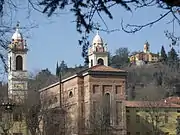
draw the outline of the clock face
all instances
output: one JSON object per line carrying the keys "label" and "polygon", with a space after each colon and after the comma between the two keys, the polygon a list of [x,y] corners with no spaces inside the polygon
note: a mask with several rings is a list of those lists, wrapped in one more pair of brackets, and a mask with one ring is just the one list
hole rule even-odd
{"label": "clock face", "polygon": [[15,83],[14,85],[14,89],[24,89],[24,84],[22,83]]}

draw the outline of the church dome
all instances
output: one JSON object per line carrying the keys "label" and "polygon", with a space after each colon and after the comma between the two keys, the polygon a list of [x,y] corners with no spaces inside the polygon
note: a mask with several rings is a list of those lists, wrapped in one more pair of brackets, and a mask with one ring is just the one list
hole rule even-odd
{"label": "church dome", "polygon": [[97,33],[93,40],[92,44],[95,45],[103,45],[103,41],[98,32]]}
{"label": "church dome", "polygon": [[19,24],[17,24],[15,33],[13,34],[12,39],[13,40],[22,40],[23,38],[23,37],[19,30]]}

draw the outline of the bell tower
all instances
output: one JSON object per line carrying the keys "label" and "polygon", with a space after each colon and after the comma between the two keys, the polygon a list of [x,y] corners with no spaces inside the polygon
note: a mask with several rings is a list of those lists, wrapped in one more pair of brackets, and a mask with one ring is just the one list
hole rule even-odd
{"label": "bell tower", "polygon": [[26,63],[26,58],[28,49],[27,48],[26,40],[23,39],[23,36],[19,29],[20,29],[19,24],[20,23],[17,23],[15,32],[14,33],[12,37],[11,42],[9,45],[8,56],[8,97],[13,100],[17,102],[23,102],[27,94],[27,82],[28,77]]}
{"label": "bell tower", "polygon": [[89,64],[89,68],[98,64],[99,64],[103,65],[108,66],[108,54],[106,45],[104,45],[102,38],[100,36],[98,30],[97,33],[93,40],[92,44],[88,51]]}

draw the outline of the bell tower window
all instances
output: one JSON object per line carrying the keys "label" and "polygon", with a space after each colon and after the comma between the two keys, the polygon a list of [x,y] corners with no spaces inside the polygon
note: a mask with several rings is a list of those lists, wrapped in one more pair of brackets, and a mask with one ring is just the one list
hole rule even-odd
{"label": "bell tower window", "polygon": [[104,61],[101,57],[99,60],[98,58],[97,64],[102,65],[104,65]]}
{"label": "bell tower window", "polygon": [[93,60],[91,60],[91,68],[93,65]]}
{"label": "bell tower window", "polygon": [[18,55],[16,58],[16,70],[23,70],[23,60],[22,56]]}

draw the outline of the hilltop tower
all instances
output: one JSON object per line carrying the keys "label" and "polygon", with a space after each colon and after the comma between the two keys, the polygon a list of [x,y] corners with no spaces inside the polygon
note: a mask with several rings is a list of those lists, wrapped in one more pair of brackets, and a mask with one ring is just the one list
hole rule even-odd
{"label": "hilltop tower", "polygon": [[20,23],[17,23],[15,32],[12,36],[11,43],[9,44],[8,57],[8,97],[14,101],[22,102],[26,96],[27,94],[27,79],[28,77],[26,63],[26,58],[28,49],[27,48],[26,40],[23,39],[23,36],[19,29],[20,29],[19,24]]}
{"label": "hilltop tower", "polygon": [[98,64],[108,66],[108,54],[106,45],[104,45],[102,38],[100,36],[98,30],[97,33],[93,40],[92,45],[89,49],[88,53],[89,63],[89,68]]}
{"label": "hilltop tower", "polygon": [[149,53],[150,51],[150,46],[148,42],[147,41],[144,45],[143,53],[144,52],[145,53]]}

